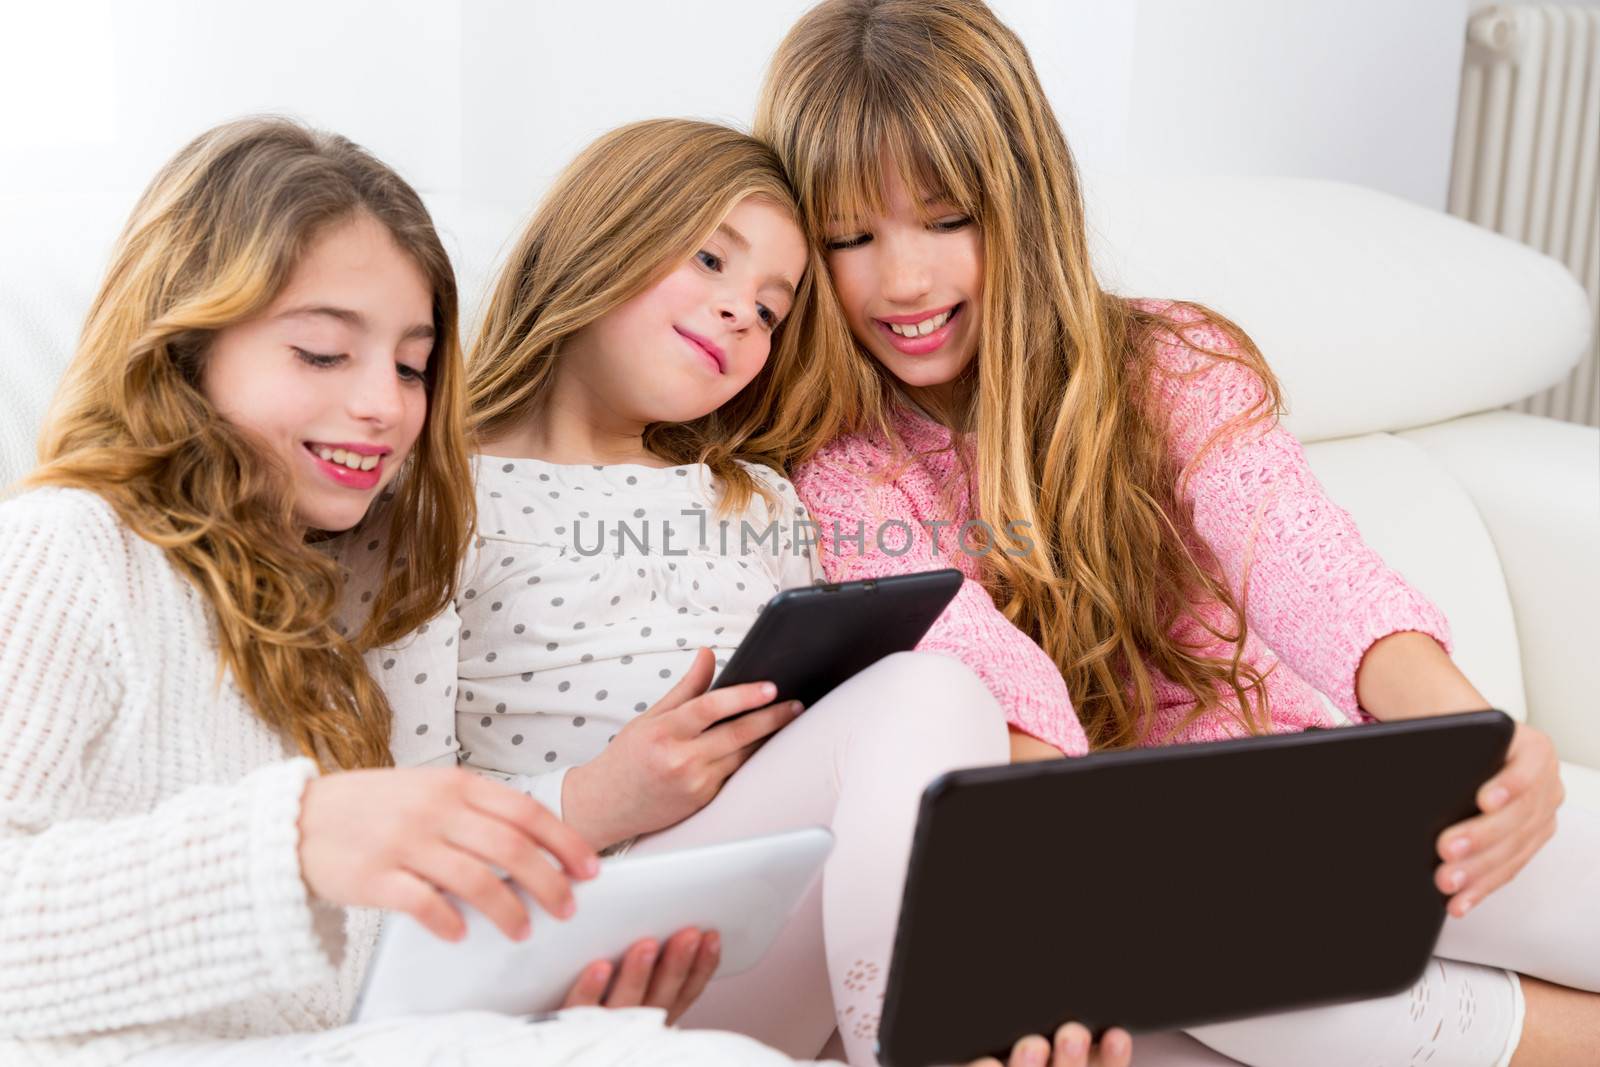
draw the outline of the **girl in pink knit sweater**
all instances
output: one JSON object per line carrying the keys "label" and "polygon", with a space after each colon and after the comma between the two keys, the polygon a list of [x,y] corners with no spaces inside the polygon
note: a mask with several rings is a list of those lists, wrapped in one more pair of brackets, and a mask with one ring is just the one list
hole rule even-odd
{"label": "girl in pink knit sweater", "polygon": [[[1363,543],[1349,516],[1323,496],[1295,440],[1277,424],[1279,390],[1259,351],[1235,324],[1197,305],[1121,299],[1102,290],[1090,269],[1076,170],[1023,46],[979,0],[828,0],[803,17],[778,49],[757,110],[757,134],[778,147],[802,200],[813,239],[824,249],[839,325],[820,315],[808,330],[817,388],[784,396],[773,423],[790,441],[795,483],[821,529],[824,566],[832,580],[958,565],[969,580],[920,648],[955,656],[981,676],[1008,713],[1014,758],[1045,758],[1128,744],[1157,744],[1432,714],[1488,705],[1450,660],[1446,620]],[[1506,767],[1479,790],[1480,815],[1442,833],[1437,881],[1453,917],[1438,953],[1485,966],[1453,965],[1427,1011],[1414,1012],[1408,996],[1203,1030],[1203,1041],[1252,1063],[1314,1063],[1303,1046],[1320,1041],[1335,1063],[1379,1062],[1418,1050],[1458,1063],[1567,1062],[1600,1024],[1600,990],[1600,926],[1573,906],[1588,884],[1600,884],[1600,831],[1591,817],[1564,810],[1553,745],[1536,729],[1519,725]],[[1521,920],[1542,886],[1564,917],[1546,934]],[[1455,1012],[1469,998],[1479,1006],[1475,1025]]]}

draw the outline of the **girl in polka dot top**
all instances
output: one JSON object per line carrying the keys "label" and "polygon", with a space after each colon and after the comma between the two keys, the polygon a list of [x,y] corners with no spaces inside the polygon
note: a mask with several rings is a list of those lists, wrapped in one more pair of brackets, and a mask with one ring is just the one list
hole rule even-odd
{"label": "girl in polka dot top", "polygon": [[[789,482],[755,459],[772,446],[753,436],[775,392],[812,387],[798,340],[811,320],[814,268],[787,181],[768,147],[742,134],[706,123],[661,119],[624,127],[595,142],[564,173],[522,235],[495,289],[468,366],[479,524],[451,606],[407,640],[370,657],[394,707],[394,756],[402,764],[459,763],[511,781],[555,809],[597,849],[659,852],[821,823],[836,837],[822,883],[756,969],[713,983],[689,1013],[690,1024],[741,1031],[796,1056],[813,1057],[836,1029],[850,1063],[869,1065],[918,798],[927,781],[954,767],[1005,762],[1007,727],[995,699],[955,658],[921,652],[888,658],[808,708],[774,704],[766,682],[707,691],[713,676],[774,593],[821,577],[799,522],[807,515]],[[380,555],[378,536],[352,538],[345,559],[357,573]]]}

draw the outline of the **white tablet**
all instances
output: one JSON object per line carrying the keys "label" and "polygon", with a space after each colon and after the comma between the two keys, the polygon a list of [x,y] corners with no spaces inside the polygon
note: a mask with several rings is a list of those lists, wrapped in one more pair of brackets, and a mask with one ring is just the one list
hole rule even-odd
{"label": "white tablet", "polygon": [[480,1009],[516,1015],[558,1009],[583,967],[598,959],[619,960],[627,948],[643,938],[665,939],[686,926],[718,931],[723,946],[716,979],[747,971],[762,957],[818,875],[833,842],[830,831],[816,827],[674,852],[606,860],[596,878],[573,884],[577,912],[566,922],[553,918],[517,888],[532,917],[532,935],[521,943],[508,939],[483,915],[452,898],[466,921],[467,935],[459,942],[441,940],[406,913],[387,913],[351,1022],[358,1022],[414,1014]]}

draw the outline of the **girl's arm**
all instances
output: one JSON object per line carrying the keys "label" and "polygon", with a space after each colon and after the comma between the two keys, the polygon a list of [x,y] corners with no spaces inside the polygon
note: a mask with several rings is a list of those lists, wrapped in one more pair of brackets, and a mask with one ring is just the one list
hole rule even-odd
{"label": "girl's arm", "polygon": [[[1249,626],[1288,666],[1350,715],[1358,715],[1357,673],[1364,655],[1381,638],[1407,630],[1428,635],[1448,651],[1450,631],[1442,614],[1365,544],[1351,516],[1328,498],[1309,467],[1299,442],[1274,419],[1239,428],[1235,421],[1256,410],[1266,397],[1261,379],[1247,367],[1172,343],[1158,345],[1154,399],[1167,418],[1172,459],[1184,470],[1179,483],[1180,498],[1191,506],[1195,529],[1213,551],[1236,595],[1244,591]],[[1185,327],[1185,340],[1225,353],[1236,351],[1231,341],[1215,327],[1196,325]]]}
{"label": "girl's arm", "polygon": [[[1545,733],[1519,722],[1515,730],[1504,768],[1477,789],[1476,802],[1481,814],[1444,830],[1437,842],[1438,855],[1444,862],[1435,874],[1439,891],[1450,894],[1449,913],[1461,917],[1490,893],[1509,881],[1556,831],[1556,811],[1565,798],[1555,748]],[[1412,718],[1489,706],[1440,646],[1425,634],[1402,632],[1377,640],[1362,660],[1356,684],[1362,707],[1381,719]]]}
{"label": "girl's arm", "polygon": [[[956,546],[957,526],[941,526],[936,552],[933,536],[900,483],[876,484],[861,470],[864,456],[849,438],[826,448],[796,472],[794,483],[817,525],[821,564],[831,582],[958,567],[967,575],[957,595],[916,648],[951,656],[966,664],[995,695],[1021,744],[1047,755],[1042,743],[1068,755],[1086,754],[1088,741],[1076,716],[1060,672],[1045,652],[1001,613]],[[877,543],[878,524],[887,522],[883,551]],[[865,529],[864,553],[854,540],[858,525]],[[908,532],[911,549],[896,555]],[[916,477],[916,467],[902,478]]]}
{"label": "girl's arm", "polygon": [[342,952],[342,914],[311,906],[298,863],[296,822],[303,790],[316,773],[310,760],[295,759],[263,767],[232,784],[189,788],[148,812],[109,819],[79,817],[85,795],[117,786],[86,778],[87,751],[107,740],[127,677],[119,668],[115,629],[134,625],[109,591],[127,588],[129,579],[110,564],[122,547],[110,517],[88,509],[61,511],[13,507],[0,514],[0,738],[0,958],[0,1032],[27,1038],[63,1036],[193,1016],[241,999],[332,980]]}
{"label": "girl's arm", "polygon": [[[1196,529],[1216,553],[1234,590],[1242,589],[1248,573],[1248,623],[1291,667],[1348,713],[1390,719],[1432,715],[1489,706],[1449,657],[1449,631],[1443,615],[1364,543],[1350,515],[1327,498],[1306,462],[1300,444],[1274,420],[1227,436],[1201,453],[1201,447],[1231,419],[1253,410],[1265,396],[1260,379],[1245,367],[1171,343],[1159,351],[1161,369],[1179,374],[1157,374],[1157,399],[1166,406],[1175,460],[1191,466],[1180,490],[1193,507]],[[1435,875],[1440,890],[1451,895],[1449,911],[1459,917],[1514,875],[1554,831],[1556,810],[1564,796],[1553,746],[1543,732],[1519,723],[1504,768],[1480,787],[1477,799],[1482,814],[1443,831],[1437,845],[1443,863]],[[1220,352],[1234,351],[1227,337],[1209,325],[1187,327],[1188,339]]]}

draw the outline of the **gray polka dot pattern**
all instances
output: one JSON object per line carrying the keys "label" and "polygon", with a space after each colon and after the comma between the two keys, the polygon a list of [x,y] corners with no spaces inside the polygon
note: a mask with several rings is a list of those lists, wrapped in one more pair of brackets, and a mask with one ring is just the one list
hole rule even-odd
{"label": "gray polka dot pattern", "polygon": [[[480,530],[463,571],[456,611],[461,623],[447,634],[417,635],[413,647],[386,653],[386,673],[416,684],[386,685],[399,723],[435,724],[412,737],[421,755],[433,759],[447,731],[473,766],[501,774],[540,774],[593,759],[628,721],[648,710],[687,669],[696,649],[709,646],[723,664],[774,589],[812,584],[814,563],[774,551],[774,537],[740,547],[741,522],[760,533],[770,523],[764,499],[756,493],[743,514],[730,516],[720,528],[708,469],[697,465],[658,468],[627,464],[562,466],[524,458],[475,459]],[[757,479],[777,492],[782,544],[797,503],[792,487],[764,469],[750,468]],[[438,719],[439,690],[427,684],[429,677],[459,682],[463,692],[448,698],[454,718]],[[439,678],[451,666],[458,678]]]}

